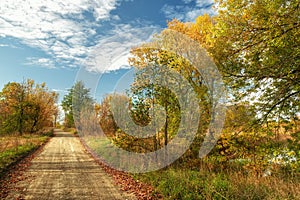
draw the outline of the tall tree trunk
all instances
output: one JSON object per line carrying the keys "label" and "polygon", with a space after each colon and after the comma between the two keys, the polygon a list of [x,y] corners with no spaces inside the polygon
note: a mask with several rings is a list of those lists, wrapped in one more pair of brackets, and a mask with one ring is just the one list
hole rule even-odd
{"label": "tall tree trunk", "polygon": [[20,114],[18,120],[18,131],[21,136],[23,133],[23,106],[21,106],[20,110]]}
{"label": "tall tree trunk", "polygon": [[164,134],[164,138],[165,154],[165,160],[167,163],[168,159],[168,151],[167,147],[168,143],[168,120],[169,122],[168,117],[169,119],[168,114],[168,110],[166,105],[166,116],[165,121]]}

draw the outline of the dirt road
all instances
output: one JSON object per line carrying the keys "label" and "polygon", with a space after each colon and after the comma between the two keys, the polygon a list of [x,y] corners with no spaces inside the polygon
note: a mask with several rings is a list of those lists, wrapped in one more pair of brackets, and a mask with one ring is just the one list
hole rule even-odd
{"label": "dirt road", "polygon": [[[107,175],[93,159],[85,152],[83,147],[78,138],[74,137],[72,134],[56,130],[56,136],[50,140],[41,153],[37,157],[32,160],[32,164],[27,172],[25,172],[25,176],[29,177],[27,180],[21,181],[16,185],[21,188],[22,188],[23,198],[28,199],[40,200],[53,199],[76,199],[80,200],[85,199],[91,200],[96,199],[106,200],[115,199],[135,199],[134,195],[121,192],[117,186],[113,184],[112,178]],[[15,199],[21,195],[16,193],[11,193],[6,199]]]}

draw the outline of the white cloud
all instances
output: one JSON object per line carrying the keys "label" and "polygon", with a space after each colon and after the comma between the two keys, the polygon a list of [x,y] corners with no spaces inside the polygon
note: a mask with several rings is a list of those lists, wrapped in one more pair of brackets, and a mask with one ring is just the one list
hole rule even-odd
{"label": "white cloud", "polygon": [[[99,26],[99,20],[104,20],[110,18],[110,14],[111,10],[115,9],[117,5],[117,0],[45,0],[41,1],[31,0],[0,0],[0,37],[12,37],[20,39],[23,44],[40,49],[45,52],[58,63],[64,63],[64,60],[73,60],[75,64],[79,64],[83,61],[82,57],[87,56],[90,49],[86,44],[89,38],[94,36],[96,33],[95,26]],[[91,12],[96,20],[93,22],[87,20],[83,15],[84,12]],[[34,63],[41,63],[37,60],[33,60],[29,58]]]}
{"label": "white cloud", "polygon": [[[0,44],[0,47],[7,47],[17,49],[21,48],[12,44]],[[1,37],[1,36],[0,35],[0,37]]]}
{"label": "white cloud", "polygon": [[122,68],[129,68],[127,60],[130,55],[130,49],[137,46],[150,40],[154,32],[159,32],[160,28],[154,26],[137,28],[126,24],[122,25],[118,25],[116,29],[112,31],[113,35],[110,37],[103,38],[99,40],[97,45],[93,49],[90,54],[88,58],[84,63],[85,66],[88,71],[100,72],[102,73],[115,70]]}
{"label": "white cloud", "polygon": [[193,2],[195,0],[183,0],[181,1],[187,4]]}
{"label": "white cloud", "polygon": [[94,14],[97,20],[104,19],[108,18],[109,16],[109,12],[114,9],[116,8],[117,1],[115,0],[100,0],[102,1],[97,0],[99,1],[94,1],[94,5],[93,6],[95,11]]}
{"label": "white cloud", "polygon": [[33,65],[42,67],[50,69],[54,69],[56,68],[54,62],[48,58],[43,58],[29,57],[28,59],[27,57],[27,62],[23,64],[28,65]]}
{"label": "white cloud", "polygon": [[69,92],[68,89],[63,90],[61,89],[52,89],[53,92],[62,93],[68,93]]}
{"label": "white cloud", "polygon": [[[111,11],[117,7],[121,1],[133,1],[131,0],[45,0],[41,1],[31,0],[0,0],[0,37],[11,37],[19,39],[25,45],[42,50],[47,54],[46,58],[28,58],[25,64],[45,67],[49,68],[62,67],[74,67],[84,65],[90,71],[104,72],[128,67],[127,62],[130,49],[148,40],[154,32],[157,32],[160,28],[153,26],[146,27],[145,23],[138,22],[134,25],[122,24],[117,24],[109,33],[111,37],[97,35],[97,31],[101,26],[103,21],[112,20],[111,27],[115,22],[120,23],[120,16],[111,14]],[[94,20],[86,16],[86,12],[94,16]],[[176,9],[170,11],[169,14],[176,13]],[[183,14],[183,18],[187,17]]]}
{"label": "white cloud", "polygon": [[9,45],[4,44],[0,44],[0,47],[9,47]]}
{"label": "white cloud", "polygon": [[179,20],[184,20],[185,16],[184,11],[185,13],[184,8],[184,6],[179,6],[167,5],[167,4],[163,6],[161,10],[165,15],[167,18],[171,19],[175,18]]}
{"label": "white cloud", "polygon": [[215,4],[214,3],[214,0],[181,0],[186,4],[190,4],[188,3],[194,2],[196,6],[192,7],[185,5],[177,5],[177,6],[165,4],[161,10],[169,20],[175,18],[185,22],[189,22],[194,21],[197,17],[206,13],[212,15],[216,14],[211,5]]}

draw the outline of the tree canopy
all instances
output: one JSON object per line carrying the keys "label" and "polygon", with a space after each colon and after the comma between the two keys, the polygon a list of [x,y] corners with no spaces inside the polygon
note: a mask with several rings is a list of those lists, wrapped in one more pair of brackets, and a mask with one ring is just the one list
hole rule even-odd
{"label": "tree canopy", "polygon": [[58,113],[56,104],[58,96],[57,93],[51,91],[47,88],[45,83],[40,84],[36,84],[33,80],[28,79],[28,80],[21,83],[13,82],[6,84],[0,93],[0,120],[1,126],[0,131],[6,133],[17,132],[20,134],[27,132],[33,133],[38,131],[42,128],[46,126],[52,126],[54,122],[55,117],[54,116]]}
{"label": "tree canopy", "polygon": [[90,96],[90,90],[86,88],[85,87],[83,82],[81,81],[77,81],[72,87],[69,91],[68,94],[64,96],[62,101],[61,104],[63,109],[65,113],[65,125],[68,127],[75,127],[75,121],[80,119],[81,111],[87,106],[93,105],[93,100]]}
{"label": "tree canopy", "polygon": [[247,0],[229,1],[217,0],[219,13],[215,18],[215,23],[212,33],[213,46],[209,50],[219,67],[223,73],[224,79],[228,81],[229,85],[238,101],[242,99],[250,101],[254,99],[253,97],[260,96],[255,99],[257,109],[265,119],[293,118],[299,115],[300,107],[299,101],[300,87],[300,21],[299,16],[300,10],[299,6],[300,2],[295,0],[289,1]]}

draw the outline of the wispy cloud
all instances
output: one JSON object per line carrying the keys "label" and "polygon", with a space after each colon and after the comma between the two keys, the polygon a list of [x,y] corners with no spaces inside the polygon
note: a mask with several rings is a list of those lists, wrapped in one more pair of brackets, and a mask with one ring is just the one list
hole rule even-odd
{"label": "wispy cloud", "polygon": [[[214,5],[214,0],[183,0],[181,1],[185,4],[181,5],[171,5],[167,4],[163,6],[161,10],[162,14],[163,12],[167,18],[170,19],[176,18],[182,21],[188,22],[193,21],[200,15],[202,15],[206,13],[212,15],[216,14],[212,7],[213,3]],[[195,5],[190,6],[191,3]]]}
{"label": "wispy cloud", "polygon": [[50,69],[54,69],[56,68],[54,63],[51,59],[47,58],[41,58],[33,57],[29,57],[28,59],[27,57],[27,62],[23,64],[26,64],[24,65],[37,66],[42,67]]}
{"label": "wispy cloud", "polygon": [[17,49],[21,48],[16,46],[15,45],[9,44],[8,44],[0,44],[0,47],[7,47]]}
{"label": "wispy cloud", "polygon": [[[116,19],[116,16],[111,16],[110,13],[118,4],[117,0],[45,0],[41,1],[29,0],[1,0],[0,7],[0,37],[11,37],[20,39],[22,43],[31,47],[37,48],[45,52],[58,63],[69,65],[70,63],[77,64],[82,63],[83,58],[87,56],[90,50],[88,45],[89,39],[97,33],[95,29],[101,25],[101,20],[106,20],[111,17]],[[29,63],[35,64],[39,63],[51,67],[42,59],[35,59],[29,58]],[[84,15],[86,13],[91,13],[94,18],[91,20]]]}
{"label": "wispy cloud", "polygon": [[193,2],[195,0],[182,0],[183,2],[187,4]]}
{"label": "wispy cloud", "polygon": [[63,90],[61,89],[52,89],[53,92],[62,93],[68,93],[69,92],[68,89]]}
{"label": "wispy cloud", "polygon": [[[46,53],[45,58],[32,57],[28,58],[25,64],[45,67],[51,69],[59,67],[76,67],[84,65],[88,71],[104,72],[128,67],[127,61],[130,49],[148,40],[154,32],[158,32],[161,29],[148,23],[135,23],[123,24],[119,16],[110,13],[119,6],[121,1],[133,1],[131,0],[45,0],[41,1],[31,0],[1,0],[0,7],[0,37],[15,38],[19,39],[21,43],[31,47],[39,49]],[[161,11],[169,18],[177,18],[186,21],[194,20],[196,16],[210,11],[213,0],[182,0],[182,6],[177,6],[165,5]],[[109,21],[111,29],[109,33],[103,32],[105,24]],[[197,6],[191,7],[193,3]]]}
{"label": "wispy cloud", "polygon": [[9,47],[9,45],[4,44],[0,44],[0,47]]}
{"label": "wispy cloud", "polygon": [[128,58],[130,55],[130,49],[139,45],[151,39],[152,35],[160,30],[160,28],[156,26],[140,27],[133,27],[132,25],[124,24],[119,24],[112,32],[113,35],[110,37],[105,37],[99,40],[97,45],[93,49],[84,64],[88,71],[101,72],[101,73],[105,72],[112,71],[123,68],[128,68]]}

